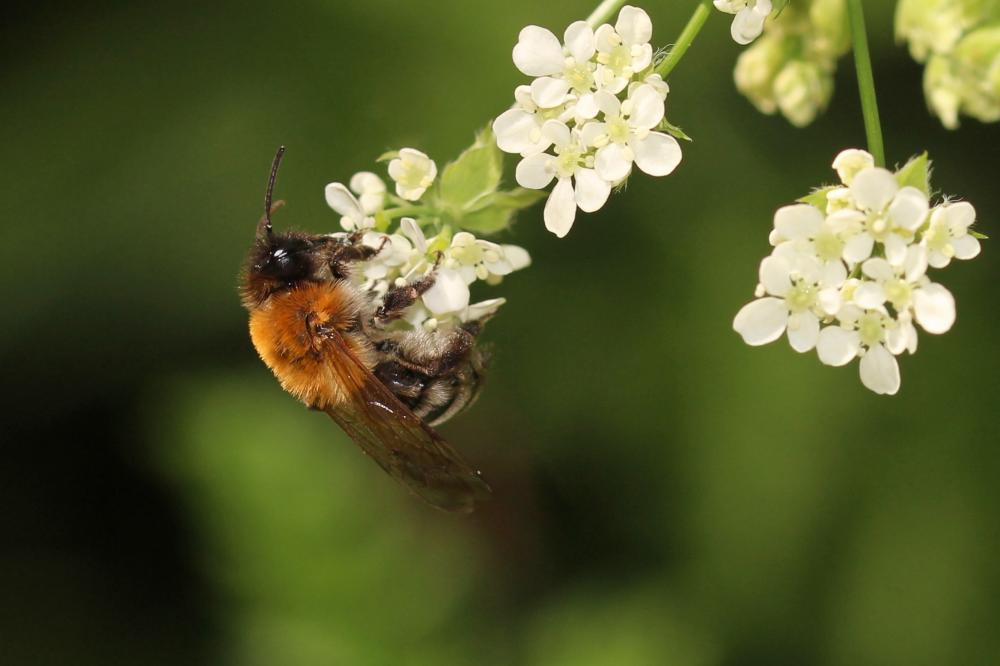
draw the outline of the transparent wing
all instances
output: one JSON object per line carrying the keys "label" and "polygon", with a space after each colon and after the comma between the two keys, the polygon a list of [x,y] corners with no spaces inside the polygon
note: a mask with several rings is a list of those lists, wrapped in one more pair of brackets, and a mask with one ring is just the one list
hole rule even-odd
{"label": "transparent wing", "polygon": [[421,498],[437,508],[464,513],[474,511],[476,504],[490,497],[490,488],[482,479],[438,433],[422,421],[364,366],[337,333],[332,333],[324,342],[331,347],[329,355],[330,371],[344,389],[348,400],[326,410],[331,417],[379,466]]}

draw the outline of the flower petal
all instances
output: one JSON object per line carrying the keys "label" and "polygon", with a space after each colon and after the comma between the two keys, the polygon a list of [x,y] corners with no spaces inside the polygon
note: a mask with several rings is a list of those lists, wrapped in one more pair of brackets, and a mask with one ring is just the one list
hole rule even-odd
{"label": "flower petal", "polygon": [[513,245],[503,245],[502,248],[505,256],[513,271],[519,270],[528,267],[531,263],[530,255],[527,250],[519,246]]}
{"label": "flower petal", "polygon": [[865,309],[874,309],[882,306],[886,299],[885,292],[880,284],[873,282],[862,282],[854,292],[852,300],[855,304]]}
{"label": "flower petal", "polygon": [[642,130],[655,128],[662,121],[665,113],[664,99],[656,89],[650,85],[644,84],[637,87],[631,92],[629,99],[632,103],[632,109],[629,118],[629,125],[633,128]]}
{"label": "flower petal", "polygon": [[741,335],[744,341],[751,346],[759,346],[772,342],[781,336],[786,327],[788,316],[788,310],[783,300],[771,297],[765,297],[751,302],[744,306],[737,314],[733,322],[733,329]]}
{"label": "flower petal", "polygon": [[750,43],[762,33],[765,20],[767,15],[748,8],[738,12],[734,18],[731,27],[731,36],[735,42],[742,45],[746,45]]}
{"label": "flower petal", "polygon": [[859,367],[859,373],[862,383],[875,393],[893,395],[897,393],[900,385],[900,378],[898,364],[894,356],[881,344],[877,344],[869,349],[862,358]]}
{"label": "flower petal", "polygon": [[617,182],[629,175],[632,167],[632,152],[627,147],[617,143],[610,143],[599,149],[595,156],[595,171],[605,180],[612,183]]}
{"label": "flower petal", "polygon": [[914,308],[917,321],[923,329],[932,334],[941,334],[946,332],[953,326],[956,316],[954,296],[941,284],[931,283],[917,290],[913,294]]}
{"label": "flower petal", "polygon": [[820,330],[818,317],[810,312],[801,312],[788,317],[787,334],[790,344],[795,351],[802,353],[809,351],[816,346]]}
{"label": "flower petal", "polygon": [[916,188],[908,186],[901,189],[896,195],[888,209],[888,216],[895,226],[911,232],[916,231],[926,219],[929,208],[928,198],[923,192]]}
{"label": "flower petal", "polygon": [[850,263],[858,263],[863,261],[870,257],[873,249],[874,241],[873,237],[867,233],[860,233],[860,234],[850,237],[845,244],[842,257]]}
{"label": "flower petal", "polygon": [[556,107],[564,103],[566,100],[570,85],[565,79],[549,77],[539,77],[531,83],[532,99],[537,106],[544,109]]}
{"label": "flower petal", "polygon": [[782,297],[788,293],[791,288],[790,276],[792,269],[792,264],[780,255],[773,255],[763,259],[759,267],[759,281],[770,295]]}
{"label": "flower petal", "polygon": [[863,170],[856,175],[850,186],[851,193],[855,201],[860,207],[872,211],[882,211],[893,198],[899,189],[898,183],[894,175],[886,169],[878,167],[871,167]]}
{"label": "flower petal", "polygon": [[424,293],[422,297],[423,303],[433,314],[438,315],[463,310],[468,306],[470,294],[468,285],[457,271],[446,268],[440,268],[436,271],[434,285]]}
{"label": "flower petal", "polygon": [[837,367],[845,365],[857,356],[859,349],[859,335],[854,331],[849,331],[837,326],[828,326],[819,332],[816,347],[820,361],[824,364]]}
{"label": "flower petal", "polygon": [[949,229],[954,236],[960,236],[965,230],[975,222],[976,216],[974,207],[969,202],[959,202],[943,206],[945,216]]}
{"label": "flower petal", "polygon": [[539,126],[535,115],[521,109],[511,109],[498,116],[493,124],[493,130],[496,137],[498,147],[503,151],[509,153],[521,153],[532,148],[537,141],[533,139],[533,134],[538,131]]}
{"label": "flower petal", "polygon": [[518,69],[523,73],[533,77],[550,75],[561,72],[564,66],[564,60],[562,46],[556,36],[550,31],[539,26],[529,25],[520,32],[518,42],[513,51],[513,60]]}
{"label": "flower petal", "polygon": [[578,62],[582,62],[590,60],[596,52],[596,42],[594,33],[592,29],[586,21],[576,21],[567,28],[564,34],[564,42],[566,47]]}
{"label": "flower petal", "polygon": [[606,203],[611,191],[611,186],[609,182],[599,176],[594,169],[578,168],[574,175],[575,179],[575,199],[581,210],[589,213],[597,211]]}
{"label": "flower petal", "polygon": [[560,238],[564,237],[570,230],[574,222],[577,206],[574,196],[574,189],[570,178],[561,178],[551,193],[546,203],[543,216],[546,228]]}
{"label": "flower petal", "polygon": [[360,204],[356,197],[341,183],[329,183],[325,189],[325,196],[327,204],[335,211],[356,223],[364,219],[364,214]]}
{"label": "flower petal", "polygon": [[862,267],[863,274],[872,279],[880,282],[884,282],[892,279],[895,275],[893,267],[886,259],[879,257],[874,257],[865,261]]}
{"label": "flower petal", "polygon": [[658,132],[650,132],[644,139],[631,141],[630,145],[633,151],[636,165],[644,172],[652,176],[665,176],[671,173],[678,165],[682,158],[682,152],[679,144],[674,137]]}
{"label": "flower petal", "polygon": [[652,23],[647,13],[639,8],[627,5],[621,9],[615,25],[615,29],[622,39],[623,43],[630,45],[641,45],[650,42],[652,31]]}
{"label": "flower petal", "polygon": [[554,177],[554,171],[551,166],[553,157],[546,153],[539,153],[522,159],[516,167],[515,178],[520,186],[530,189],[543,189],[548,186]]}
{"label": "flower petal", "polygon": [[824,220],[823,214],[813,206],[806,204],[798,204],[783,207],[777,210],[774,217],[774,228],[783,240],[796,240],[812,238],[817,234]]}
{"label": "flower petal", "polygon": [[955,253],[954,256],[956,259],[963,260],[974,258],[981,252],[981,246],[979,240],[970,235],[966,235],[953,239],[951,243]]}
{"label": "flower petal", "polygon": [[886,258],[891,265],[896,266],[900,266],[906,261],[907,243],[899,234],[891,233],[884,238],[883,243]]}

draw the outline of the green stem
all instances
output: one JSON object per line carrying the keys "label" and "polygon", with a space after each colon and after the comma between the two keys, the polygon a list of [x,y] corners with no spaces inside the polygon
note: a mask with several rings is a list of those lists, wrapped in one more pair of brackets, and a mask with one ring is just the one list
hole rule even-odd
{"label": "green stem", "polygon": [[875,165],[886,167],[883,139],[878,110],[871,60],[868,46],[863,9],[861,0],[847,0],[856,69],[863,116],[869,152],[874,156]]}
{"label": "green stem", "polygon": [[384,211],[386,218],[390,220],[403,217],[420,215],[432,212],[431,208],[427,206],[404,206],[396,208],[391,208]]}
{"label": "green stem", "polygon": [[665,79],[679,63],[713,11],[713,6],[711,0],[701,0],[679,37],[664,59],[655,67],[655,72]]}
{"label": "green stem", "polygon": [[593,29],[606,22],[624,5],[627,0],[603,0],[599,6],[595,9],[587,19],[588,25]]}

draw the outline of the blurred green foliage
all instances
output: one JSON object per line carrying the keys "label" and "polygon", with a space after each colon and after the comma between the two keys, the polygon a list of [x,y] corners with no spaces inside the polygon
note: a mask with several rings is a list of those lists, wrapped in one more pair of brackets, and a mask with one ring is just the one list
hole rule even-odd
{"label": "blurred green foliage", "polygon": [[[497,2],[310,1],[289,3],[104,3],[95,7],[22,8],[4,28],[0,128],[8,157],[2,185],[7,255],[0,268],[7,315],[0,330],[11,457],[1,478],[5,540],[0,658],[3,663],[430,664],[900,665],[987,664],[1000,662],[1000,611],[997,395],[996,260],[989,240],[981,257],[939,275],[958,298],[958,323],[942,338],[924,335],[917,356],[902,359],[903,389],[895,399],[868,394],[851,368],[831,369],[780,344],[749,350],[729,328],[735,311],[750,297],[775,208],[834,178],[829,165],[836,152],[864,141],[851,67],[839,67],[832,107],[811,127],[799,130],[757,113],[733,88],[729,19],[715,15],[671,79],[668,116],[694,138],[678,171],[663,180],[638,176],[598,214],[581,217],[566,240],[545,233],[536,207],[500,238],[529,247],[535,264],[494,291],[510,301],[486,331],[497,352],[488,388],[476,408],[443,430],[491,480],[497,499],[468,520],[436,513],[412,499],[350,445],[323,415],[310,413],[282,392],[251,349],[234,287],[259,214],[268,165],[277,144],[289,146],[277,193],[290,202],[274,223],[322,232],[338,224],[323,200],[323,185],[369,168],[383,151],[413,145],[444,164],[468,145],[484,122],[508,106],[520,77],[509,60],[518,29],[531,22],[559,30],[592,8],[575,0]],[[996,149],[1000,127],[967,122],[958,133],[945,132],[923,107],[919,66],[892,42],[891,3],[867,3],[889,160],[898,165],[926,149],[934,163],[933,186],[975,203],[982,231],[992,236],[1000,211]],[[660,45],[675,39],[693,4],[646,2]]]}

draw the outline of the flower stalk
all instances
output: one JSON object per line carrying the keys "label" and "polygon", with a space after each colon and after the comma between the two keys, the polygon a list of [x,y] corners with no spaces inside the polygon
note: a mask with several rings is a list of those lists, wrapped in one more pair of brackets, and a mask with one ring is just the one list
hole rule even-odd
{"label": "flower stalk", "polygon": [[885,154],[870,55],[868,46],[862,0],[847,0],[853,50],[868,148],[874,158],[876,166],[885,167]]}
{"label": "flower stalk", "polygon": [[679,63],[704,25],[712,11],[712,0],[701,0],[676,42],[667,55],[656,67],[655,72],[665,79]]}
{"label": "flower stalk", "polygon": [[628,0],[603,0],[600,5],[596,8],[586,20],[587,24],[593,29],[610,20],[611,18]]}

